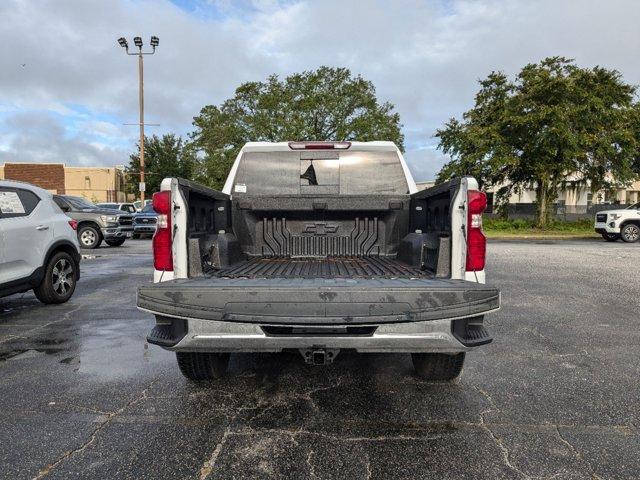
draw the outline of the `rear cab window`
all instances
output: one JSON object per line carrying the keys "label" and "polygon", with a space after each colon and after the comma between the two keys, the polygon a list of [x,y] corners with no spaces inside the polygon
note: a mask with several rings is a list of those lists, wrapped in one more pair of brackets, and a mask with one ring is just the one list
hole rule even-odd
{"label": "rear cab window", "polygon": [[11,187],[0,187],[0,218],[12,218],[29,216],[39,203],[41,200],[35,193],[21,188]]}
{"label": "rear cab window", "polygon": [[73,196],[66,196],[62,199],[74,209],[79,211],[88,210],[94,210],[96,207],[96,205],[91,203],[85,199],[81,197]]}
{"label": "rear cab window", "polygon": [[54,203],[63,211],[65,211],[65,209],[69,209],[70,207],[63,199],[55,195],[54,194],[53,199]]}
{"label": "rear cab window", "polygon": [[283,195],[388,195],[409,194],[409,189],[403,168],[396,152],[390,151],[346,151],[324,150],[320,151],[305,150],[297,151],[245,152],[240,161],[231,194],[264,195],[274,196]]}

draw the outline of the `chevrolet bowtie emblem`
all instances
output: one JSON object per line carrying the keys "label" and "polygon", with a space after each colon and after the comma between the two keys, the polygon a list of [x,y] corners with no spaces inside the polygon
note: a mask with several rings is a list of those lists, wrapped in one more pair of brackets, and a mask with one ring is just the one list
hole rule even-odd
{"label": "chevrolet bowtie emblem", "polygon": [[322,222],[307,224],[305,225],[303,233],[311,234],[315,234],[317,236],[323,236],[329,233],[335,233],[338,228],[338,224],[329,224]]}

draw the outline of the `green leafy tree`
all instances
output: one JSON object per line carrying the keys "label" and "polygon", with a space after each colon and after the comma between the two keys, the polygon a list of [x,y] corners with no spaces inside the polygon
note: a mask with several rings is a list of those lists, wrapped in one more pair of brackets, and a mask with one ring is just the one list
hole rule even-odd
{"label": "green leafy tree", "polygon": [[392,140],[403,150],[403,139],[399,115],[392,104],[378,102],[373,84],[359,76],[354,77],[348,69],[321,67],[316,70],[291,75],[282,80],[274,74],[264,82],[247,82],[237,88],[235,95],[218,106],[212,105],[205,106],[193,122],[195,129],[191,137],[194,147],[200,152],[203,159],[198,179],[214,188],[221,188],[234,160],[242,146],[249,141],[267,141],[322,140],[326,141],[347,140]]}
{"label": "green leafy tree", "polygon": [[639,172],[640,110],[635,101],[635,87],[624,83],[619,72],[598,67],[589,69],[577,67],[571,59],[552,57],[535,64],[526,65],[512,82],[501,72],[494,72],[482,81],[472,109],[464,113],[461,120],[451,119],[437,133],[439,148],[452,158],[438,174],[438,182],[460,175],[474,175],[484,187],[503,185],[498,192],[498,202],[525,188],[534,188],[536,193],[537,225],[544,228],[550,220],[551,208],[557,197],[558,191],[569,186],[589,185],[593,192],[627,183],[636,178]]}
{"label": "green leafy tree", "polygon": [[[193,178],[197,168],[197,161],[194,150],[178,136],[174,134],[166,134],[161,137],[154,135],[150,137],[145,137],[145,180],[147,197],[159,190],[161,181],[166,177],[180,177],[189,179]],[[126,169],[127,180],[126,191],[139,197],[138,184],[140,177],[140,160],[139,153],[130,154],[130,162]]]}

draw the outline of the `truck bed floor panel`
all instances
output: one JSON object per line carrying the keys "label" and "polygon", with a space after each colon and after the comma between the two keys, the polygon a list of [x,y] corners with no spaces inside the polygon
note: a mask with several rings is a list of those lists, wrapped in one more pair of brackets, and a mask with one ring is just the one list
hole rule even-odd
{"label": "truck bed floor panel", "polygon": [[431,272],[422,270],[399,261],[394,258],[369,256],[350,256],[348,257],[302,258],[280,257],[256,257],[220,270],[215,271],[211,274],[216,277],[233,278],[372,278],[428,278],[434,276]]}

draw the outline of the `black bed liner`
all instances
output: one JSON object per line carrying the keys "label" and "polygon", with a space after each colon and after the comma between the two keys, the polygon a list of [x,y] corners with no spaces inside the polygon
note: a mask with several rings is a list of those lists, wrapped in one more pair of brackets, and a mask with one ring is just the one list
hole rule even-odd
{"label": "black bed liner", "polygon": [[255,257],[222,269],[211,272],[211,276],[229,278],[368,278],[429,278],[434,275],[430,272],[404,263],[392,257],[362,256],[349,256],[339,257],[312,258],[280,257]]}

